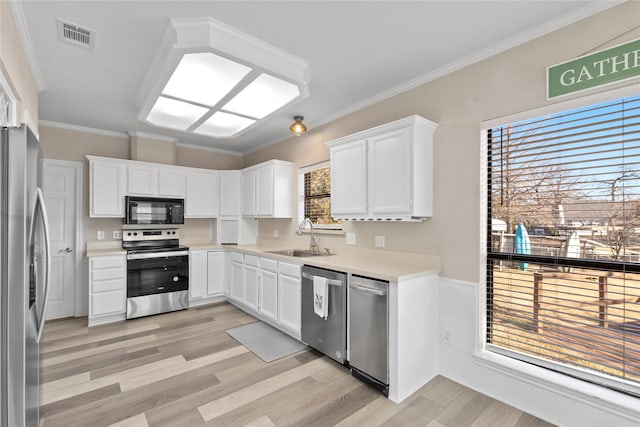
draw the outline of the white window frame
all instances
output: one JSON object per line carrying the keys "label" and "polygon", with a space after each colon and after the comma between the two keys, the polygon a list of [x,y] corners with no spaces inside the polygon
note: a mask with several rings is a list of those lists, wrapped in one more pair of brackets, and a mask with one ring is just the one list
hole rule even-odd
{"label": "white window frame", "polygon": [[[487,320],[487,285],[486,281],[487,251],[486,227],[487,221],[487,201],[486,197],[487,181],[487,159],[488,151],[486,134],[487,130],[500,125],[552,114],[631,96],[638,95],[637,82],[626,86],[564,101],[551,105],[481,122],[480,141],[480,176],[479,183],[480,205],[479,225],[480,235],[480,252],[478,310],[478,328],[476,332],[476,343],[474,355],[479,364],[530,382],[531,373],[539,373],[540,381],[548,381],[563,388],[568,387],[574,392],[579,393],[583,392],[585,385],[590,383],[570,375],[572,370],[580,368],[567,367],[566,372],[550,371],[540,366],[535,366],[511,357],[492,351],[486,337]],[[603,406],[610,408],[619,406],[625,409],[629,408],[627,400],[638,402],[636,398],[605,387],[607,380],[601,382],[603,375],[593,374],[594,383],[590,385],[599,390],[592,394],[601,396]],[[626,390],[634,394],[640,394],[640,390],[637,386],[620,379],[613,379],[618,385],[620,389]]]}
{"label": "white window frame", "polygon": [[[300,224],[304,219],[305,194],[304,189],[304,175],[309,172],[319,169],[330,167],[330,160],[324,161],[307,166],[299,168],[298,177],[298,223]],[[336,232],[341,233],[343,229],[343,224],[314,224],[314,231],[322,230],[328,233]],[[306,224],[304,230],[306,232],[310,232],[310,227]]]}

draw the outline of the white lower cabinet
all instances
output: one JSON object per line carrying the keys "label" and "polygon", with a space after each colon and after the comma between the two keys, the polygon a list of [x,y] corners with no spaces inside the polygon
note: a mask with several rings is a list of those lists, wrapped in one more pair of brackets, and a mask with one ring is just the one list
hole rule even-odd
{"label": "white lower cabinet", "polygon": [[224,251],[196,250],[190,250],[189,259],[189,296],[190,306],[211,302],[211,298],[221,297],[224,293]]}
{"label": "white lower cabinet", "polygon": [[284,262],[278,262],[278,310],[277,323],[298,338],[300,338],[301,330],[301,266]]}
{"label": "white lower cabinet", "polygon": [[230,268],[229,281],[230,291],[229,296],[231,300],[238,302],[242,302],[244,295],[244,258],[243,254],[235,253],[230,253]]}
{"label": "white lower cabinet", "polygon": [[207,256],[207,296],[216,296],[224,294],[224,289],[225,253],[222,251],[208,251]]}
{"label": "white lower cabinet", "polygon": [[273,260],[264,258],[260,258],[260,297],[259,312],[264,317],[272,321],[277,321],[278,303],[278,287],[277,262]]}
{"label": "white lower cabinet", "polygon": [[206,283],[207,271],[206,259],[207,251],[203,250],[189,250],[189,297],[190,303],[203,297],[204,289]]}
{"label": "white lower cabinet", "polygon": [[301,327],[301,265],[278,261],[268,258],[231,252],[226,265],[229,272],[226,279],[229,289],[227,296],[229,300],[250,314],[277,327],[295,338],[300,339]]}
{"label": "white lower cabinet", "polygon": [[88,322],[89,326],[124,319],[126,312],[126,260],[123,254],[118,255],[94,257],[89,258],[89,313]]}
{"label": "white lower cabinet", "polygon": [[257,313],[259,309],[259,261],[258,257],[247,255],[245,255],[244,274],[244,296],[242,301],[247,308]]}

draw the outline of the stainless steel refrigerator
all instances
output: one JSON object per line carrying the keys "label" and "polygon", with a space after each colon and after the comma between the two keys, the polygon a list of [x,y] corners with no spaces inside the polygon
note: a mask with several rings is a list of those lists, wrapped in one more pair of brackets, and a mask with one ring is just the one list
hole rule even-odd
{"label": "stainless steel refrigerator", "polygon": [[0,293],[0,353],[1,359],[0,382],[0,425],[5,426],[37,426],[39,422],[41,361],[40,353],[50,275],[49,237],[47,216],[41,189],[42,169],[42,160],[40,147],[36,137],[25,125],[18,128],[1,128],[0,172],[1,176],[0,267],[1,284]]}

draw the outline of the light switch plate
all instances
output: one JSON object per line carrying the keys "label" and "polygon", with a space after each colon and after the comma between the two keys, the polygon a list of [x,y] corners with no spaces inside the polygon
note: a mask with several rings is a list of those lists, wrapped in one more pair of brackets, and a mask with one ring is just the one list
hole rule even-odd
{"label": "light switch plate", "polygon": [[376,235],[375,238],[375,247],[379,247],[381,248],[385,246],[385,236],[383,235]]}
{"label": "light switch plate", "polygon": [[279,231],[276,229],[274,229],[273,232],[273,237],[278,237],[279,235]]}
{"label": "light switch plate", "polygon": [[97,240],[104,240],[105,236],[104,232],[103,230],[99,230],[98,232],[97,230]]}
{"label": "light switch plate", "polygon": [[114,230],[113,233],[113,239],[116,240],[121,240],[122,238],[122,231],[120,230]]}
{"label": "light switch plate", "polygon": [[349,245],[356,245],[356,237],[355,233],[351,232],[347,232],[346,235],[346,244]]}

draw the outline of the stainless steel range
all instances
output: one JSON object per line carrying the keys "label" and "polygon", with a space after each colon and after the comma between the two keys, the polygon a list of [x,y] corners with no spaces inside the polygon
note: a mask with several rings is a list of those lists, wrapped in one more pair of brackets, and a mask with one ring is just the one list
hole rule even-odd
{"label": "stainless steel range", "polygon": [[123,231],[123,248],[127,250],[127,319],[184,309],[188,308],[189,278],[189,254],[188,247],[179,246],[179,231],[175,229],[132,229]]}

